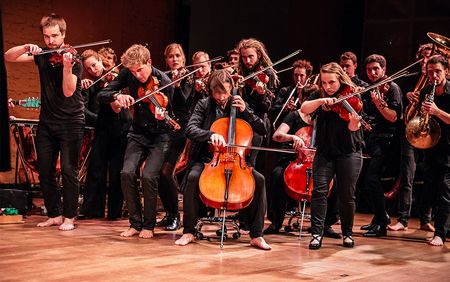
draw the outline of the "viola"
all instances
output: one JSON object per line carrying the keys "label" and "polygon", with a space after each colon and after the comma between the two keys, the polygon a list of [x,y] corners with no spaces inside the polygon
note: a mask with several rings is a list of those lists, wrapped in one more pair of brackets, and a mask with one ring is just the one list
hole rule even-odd
{"label": "viola", "polygon": [[[249,79],[245,81],[245,84],[250,86],[254,91],[255,89],[256,91],[258,82],[259,82],[263,83],[265,92],[266,93],[271,97],[273,98],[276,96],[268,89],[267,88],[267,83],[269,83],[270,77],[263,72],[261,72],[250,79]],[[256,69],[256,71],[260,71],[264,69],[262,68],[264,67],[260,66]]]}
{"label": "viola", "polygon": [[67,44],[66,44],[61,47],[61,48],[65,48],[62,51],[56,52],[51,56],[49,60],[50,64],[54,67],[61,66],[63,62],[63,55],[66,53],[70,53],[73,55],[72,60],[72,64],[81,62],[81,58],[77,53],[76,49]]}
{"label": "viola", "polygon": [[[297,201],[306,201],[310,202],[311,200],[313,188],[313,171],[312,167],[315,151],[313,148],[315,132],[313,126],[304,126],[294,134],[299,137],[304,141],[306,148],[302,150],[299,150],[297,159],[291,162],[285,170],[283,175],[287,194],[293,199]],[[332,179],[329,186],[330,190],[333,184],[333,180]]]}
{"label": "viola", "polygon": [[[253,137],[253,132],[251,127],[246,121],[236,118],[236,107],[231,107],[230,117],[217,119],[212,125],[210,130],[223,136],[228,145],[220,148],[214,146],[214,155],[210,163],[206,163],[199,180],[200,197],[207,206],[219,209],[230,210],[238,210],[246,207],[251,203],[255,189],[255,181],[250,167],[248,167],[245,161],[245,155],[249,152],[246,146],[250,145]],[[238,144],[243,147],[227,146]],[[232,95],[236,95],[236,88]]]}
{"label": "viola", "polygon": [[331,110],[339,114],[340,117],[348,123],[350,119],[350,113],[356,113],[360,121],[364,128],[368,131],[372,130],[371,126],[358,114],[362,109],[363,103],[361,99],[355,95],[352,96],[353,90],[350,86],[346,86],[341,92],[339,96],[340,102],[332,105],[330,107]]}
{"label": "viola", "polygon": [[100,86],[101,88],[105,88],[109,83],[115,79],[118,75],[116,72],[109,72],[108,74],[101,78],[100,82]]}
{"label": "viola", "polygon": [[181,129],[181,126],[172,118],[168,114],[165,110],[168,105],[168,97],[161,92],[157,91],[159,86],[159,80],[155,77],[151,76],[147,83],[145,85],[141,85],[138,90],[138,95],[139,99],[144,98],[142,101],[149,104],[149,108],[152,113],[155,114],[157,108],[162,108],[164,111],[164,116],[165,120],[174,131]]}
{"label": "viola", "polygon": [[195,80],[195,90],[198,92],[206,93],[207,91],[206,87],[208,79],[208,77],[203,77],[205,78],[200,78]]}

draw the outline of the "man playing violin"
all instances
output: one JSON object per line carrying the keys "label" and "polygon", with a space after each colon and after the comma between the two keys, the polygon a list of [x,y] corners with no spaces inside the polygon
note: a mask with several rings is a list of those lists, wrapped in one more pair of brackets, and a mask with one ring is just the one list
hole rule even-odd
{"label": "man playing violin", "polygon": [[[120,180],[120,176],[127,142],[127,134],[131,125],[132,118],[129,109],[124,109],[116,113],[112,108],[110,104],[105,104],[97,102],[97,94],[103,89],[105,84],[100,81],[83,90],[82,92],[85,98],[85,111],[87,123],[91,126],[95,126],[95,132],[91,150],[83,196],[83,204],[80,210],[80,214],[78,218],[103,218],[105,214],[106,193],[108,195],[107,218],[112,220],[121,218],[123,202],[123,197]],[[89,49],[84,51],[81,55],[83,66],[92,79],[97,80],[107,72],[98,53],[93,50]]]}
{"label": "man playing violin", "polygon": [[[169,149],[162,167],[160,182],[158,188],[160,197],[165,210],[166,210],[166,215],[157,225],[169,231],[173,231],[179,229],[181,225],[178,207],[178,195],[179,185],[174,172],[176,164],[182,153],[187,140],[185,136],[185,128],[191,114],[197,102],[201,97],[201,95],[195,95],[194,90],[194,80],[192,74],[174,85],[174,95],[172,108],[181,126],[181,130],[171,133],[171,140]],[[185,67],[186,58],[181,45],[176,43],[172,43],[167,46],[164,53],[166,64],[171,71],[169,75],[173,81],[184,75],[187,71]]]}
{"label": "man playing violin", "polygon": [[[243,98],[255,112],[256,115],[263,119],[269,131],[271,127],[268,117],[268,113],[272,103],[272,96],[274,95],[276,87],[278,87],[279,81],[277,76],[272,69],[268,69],[264,73],[268,78],[267,84],[264,84],[259,78],[255,78],[247,80],[248,84],[245,84],[245,87],[241,88],[241,95]],[[272,64],[265,47],[263,43],[253,38],[240,40],[236,48],[240,51],[239,70],[239,75],[245,77],[255,72]],[[252,143],[253,146],[261,146],[265,137],[255,133]],[[252,166],[255,166],[258,153],[256,150],[250,153],[249,161]]]}
{"label": "man playing violin", "polygon": [[194,69],[201,69],[195,73],[195,87],[196,95],[202,98],[206,97],[208,92],[206,88],[206,84],[208,80],[211,70],[211,62],[207,62],[210,60],[209,54],[203,51],[196,51],[192,57],[192,62],[195,66]]}
{"label": "man playing violin", "polygon": [[114,72],[118,74],[120,70],[120,68],[115,68],[117,60],[117,56],[112,48],[108,47],[103,47],[98,50],[98,53],[102,61],[106,71],[109,71],[114,68],[113,73]]}
{"label": "man playing violin", "polygon": [[[156,222],[156,209],[158,186],[160,172],[170,142],[170,127],[166,121],[167,111],[171,114],[171,106],[173,99],[173,86],[167,87],[161,93],[155,92],[151,98],[155,98],[156,94],[167,97],[168,105],[167,109],[158,106],[153,108],[147,98],[136,104],[133,103],[140,96],[144,97],[145,93],[151,93],[156,89],[168,84],[172,81],[161,71],[153,67],[149,50],[142,45],[134,44],[121,56],[121,61],[124,67],[120,72],[116,79],[110,82],[107,87],[100,91],[98,95],[98,100],[103,103],[113,103],[117,109],[126,109],[134,105],[134,116],[131,130],[128,136],[128,141],[121,173],[121,186],[130,216],[130,228],[119,235],[129,237],[139,234],[140,238],[152,238],[154,234],[154,229]],[[142,208],[138,188],[136,183],[137,179],[136,171],[144,159],[145,163],[140,177],[144,198],[144,213],[140,212]],[[122,94],[117,92],[128,87],[131,95]]]}
{"label": "man playing violin", "polygon": [[[374,217],[371,224],[365,225],[360,228],[369,231],[364,234],[365,237],[375,237],[386,236],[387,225],[390,224],[390,219],[386,211],[386,207],[383,188],[381,181],[382,170],[389,160],[391,147],[397,127],[397,123],[400,119],[402,115],[402,104],[401,91],[398,85],[394,81],[377,88],[368,95],[363,96],[364,104],[364,111],[367,115],[373,129],[368,136],[366,145],[367,151],[371,158],[366,171],[365,180],[365,188],[369,195],[370,199],[368,202],[373,204]],[[386,69],[386,61],[384,57],[380,55],[374,54],[366,58],[365,63],[367,76],[371,84],[379,82],[385,77]]]}
{"label": "man playing violin", "polygon": [[[183,203],[184,208],[183,221],[184,226],[183,235],[180,239],[176,240],[175,244],[183,246],[188,244],[194,241],[196,232],[195,226],[197,222],[200,206],[203,205],[200,201],[199,194],[199,178],[205,166],[205,162],[211,161],[211,154],[208,149],[210,143],[214,146],[220,147],[226,145],[224,136],[215,133],[210,130],[212,123],[220,118],[229,116],[231,107],[236,107],[238,110],[237,116],[250,124],[254,131],[262,135],[267,133],[265,126],[262,120],[257,116],[253,112],[239,95],[231,96],[233,89],[233,77],[225,70],[217,70],[212,73],[207,85],[211,95],[199,101],[190,119],[186,129],[186,136],[193,141],[191,157],[191,165],[186,176]],[[254,169],[251,170],[255,180],[255,190],[253,199],[249,206],[240,211],[246,214],[250,228],[251,245],[269,251],[271,247],[267,244],[263,238],[263,233],[264,217],[266,205],[265,192],[265,183],[264,176]]]}
{"label": "man playing violin", "polygon": [[[41,108],[36,140],[36,144],[39,178],[44,197],[44,201],[49,219],[38,224],[40,228],[59,224],[59,230],[71,230],[75,228],[74,221],[77,214],[79,186],[78,175],[78,164],[85,123],[83,98],[81,94],[81,74],[82,70],[81,63],[75,60],[73,55],[69,52],[62,54],[50,53],[39,55],[43,49],[36,44],[26,44],[10,48],[5,54],[4,59],[9,62],[33,62],[37,65],[40,77],[41,93]],[[40,27],[47,50],[58,49],[63,45],[66,33],[66,21],[60,16],[53,13],[42,18],[40,23]],[[60,157],[63,185],[62,189],[63,203],[61,199],[61,194],[57,186],[56,177],[56,165],[59,154]],[[53,56],[60,56],[61,64],[52,65],[49,59]]]}
{"label": "man playing violin", "polygon": [[[278,92],[273,105],[270,110],[270,116],[272,121],[275,122],[275,119],[279,113],[282,109],[287,99],[296,87],[296,91],[286,106],[278,119],[281,122],[288,113],[296,109],[297,109],[297,105],[295,105],[295,100],[298,99],[298,106],[299,108],[301,104],[307,97],[302,94],[302,90],[306,83],[307,79],[312,75],[313,67],[309,61],[305,60],[298,60],[293,63],[292,68],[292,79],[293,83],[286,87],[281,88]],[[278,122],[277,125],[281,123]]]}
{"label": "man playing violin", "polygon": [[311,206],[311,225],[312,239],[309,245],[309,249],[320,249],[322,244],[324,224],[327,207],[327,196],[331,180],[336,174],[336,188],[339,201],[339,210],[344,247],[352,248],[354,244],[352,232],[355,210],[355,197],[356,183],[362,167],[362,155],[361,151],[363,141],[361,123],[357,113],[349,113],[347,122],[336,111],[342,103],[335,104],[337,97],[354,89],[354,85],[348,76],[338,64],[333,62],[322,66],[320,73],[320,92],[314,93],[302,104],[300,112],[304,114],[311,114],[316,111],[317,117],[316,123],[317,129],[317,149],[313,163],[313,186]]}

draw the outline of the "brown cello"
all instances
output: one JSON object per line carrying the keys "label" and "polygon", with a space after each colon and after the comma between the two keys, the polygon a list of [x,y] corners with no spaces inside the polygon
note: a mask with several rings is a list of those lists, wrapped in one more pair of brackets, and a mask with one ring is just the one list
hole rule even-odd
{"label": "brown cello", "polygon": [[[299,151],[299,154],[297,159],[289,164],[284,173],[284,180],[287,194],[293,199],[297,201],[309,201],[310,203],[313,189],[313,177],[312,179],[313,171],[312,166],[315,153],[314,145],[315,141],[315,130],[314,126],[306,126],[299,129],[295,134],[303,140],[307,148]],[[333,179],[328,186],[331,188],[333,184]]]}
{"label": "brown cello", "polygon": [[[238,210],[244,208],[249,205],[253,198],[255,187],[255,181],[250,167],[248,167],[245,161],[245,154],[248,154],[249,150],[243,147],[227,146],[222,147],[214,147],[214,155],[211,162],[207,163],[199,179],[200,195],[201,199],[207,206],[224,210]],[[252,140],[253,134],[251,126],[244,120],[236,118],[236,108],[232,106],[229,118],[221,118],[215,121],[211,127],[211,131],[224,136],[227,145],[234,145],[249,146]],[[236,95],[236,90],[233,90],[233,95]]]}

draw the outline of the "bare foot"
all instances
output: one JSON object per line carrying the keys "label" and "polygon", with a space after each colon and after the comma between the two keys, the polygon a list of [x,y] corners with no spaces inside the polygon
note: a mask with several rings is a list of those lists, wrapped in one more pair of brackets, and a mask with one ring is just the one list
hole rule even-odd
{"label": "bare foot", "polygon": [[139,231],[135,229],[130,227],[129,229],[125,231],[120,234],[121,237],[131,237],[137,234],[139,234]]}
{"label": "bare foot", "polygon": [[193,234],[187,233],[185,234],[183,234],[181,238],[175,241],[175,244],[180,246],[184,246],[190,243],[195,241],[195,238]]}
{"label": "bare foot", "polygon": [[151,238],[155,235],[154,234],[153,230],[150,230],[142,229],[140,233],[139,234],[139,238],[142,238],[146,239]]}
{"label": "bare foot", "polygon": [[48,218],[46,221],[38,223],[37,226],[38,227],[47,227],[57,225],[61,225],[63,221],[63,217],[62,216],[58,216],[53,218]]}
{"label": "bare foot", "polygon": [[423,225],[419,228],[422,230],[430,232],[434,232],[435,230],[434,226],[432,225],[430,224],[432,223],[428,223]]}
{"label": "bare foot", "polygon": [[250,231],[248,230],[241,229],[238,231],[242,234],[240,235],[246,235],[250,234]]}
{"label": "bare foot", "polygon": [[400,231],[405,230],[405,232],[408,228],[401,223],[402,222],[398,222],[394,225],[389,225],[387,226],[388,230],[395,231]]}
{"label": "bare foot", "polygon": [[432,246],[443,246],[444,244],[444,243],[441,237],[437,236],[434,236],[432,240],[431,241],[430,240],[428,244]]}
{"label": "bare foot", "polygon": [[250,245],[254,246],[263,250],[271,250],[271,246],[267,244],[263,237],[256,237],[258,238],[254,238],[250,241]]}
{"label": "bare foot", "polygon": [[74,224],[75,218],[64,218],[64,222],[59,226],[59,230],[66,231],[72,230],[75,229],[75,225]]}

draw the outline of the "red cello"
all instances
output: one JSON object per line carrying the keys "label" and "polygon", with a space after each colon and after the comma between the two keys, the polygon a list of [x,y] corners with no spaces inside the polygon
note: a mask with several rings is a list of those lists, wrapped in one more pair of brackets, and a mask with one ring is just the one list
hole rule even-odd
{"label": "red cello", "polygon": [[[214,146],[214,156],[210,163],[206,164],[199,180],[200,196],[203,201],[206,205],[217,209],[230,210],[238,210],[247,207],[252,200],[255,189],[255,181],[250,167],[248,167],[245,161],[245,154],[249,153],[248,148],[229,146],[218,148]],[[236,118],[236,108],[232,106],[229,118],[221,118],[215,121],[211,127],[211,131],[224,136],[227,145],[232,145],[249,146],[252,140],[253,134],[251,126],[244,120]],[[234,90],[232,95],[236,95],[236,90]]]}
{"label": "red cello", "polygon": [[[314,145],[315,141],[315,130],[314,126],[305,126],[297,131],[295,135],[301,138],[304,142],[307,148],[299,151],[299,154],[297,159],[289,164],[284,173],[284,180],[287,194],[293,199],[297,201],[309,201],[310,203],[313,189],[313,171],[312,166],[315,153]],[[329,184],[330,190],[333,184],[333,179]]]}

